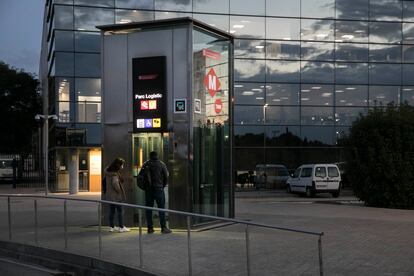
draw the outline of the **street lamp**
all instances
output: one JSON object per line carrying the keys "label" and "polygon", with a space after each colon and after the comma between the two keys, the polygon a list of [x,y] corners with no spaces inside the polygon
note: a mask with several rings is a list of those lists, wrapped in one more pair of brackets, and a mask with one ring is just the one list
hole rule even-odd
{"label": "street lamp", "polygon": [[45,123],[43,124],[44,128],[43,142],[44,148],[44,162],[45,182],[45,194],[47,197],[48,193],[48,144],[48,128],[49,130],[48,124],[48,120],[51,119],[56,120],[58,119],[57,115],[42,115],[38,114],[34,117],[37,121],[41,121],[41,120]]}

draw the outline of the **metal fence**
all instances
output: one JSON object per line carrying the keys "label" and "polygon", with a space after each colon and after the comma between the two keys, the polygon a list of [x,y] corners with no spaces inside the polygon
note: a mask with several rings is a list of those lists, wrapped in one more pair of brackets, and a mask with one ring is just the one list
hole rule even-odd
{"label": "metal fence", "polygon": [[65,198],[53,196],[27,195],[15,194],[0,194],[0,197],[7,198],[7,211],[8,233],[8,238],[11,242],[13,239],[12,223],[13,219],[11,215],[11,198],[33,198],[34,207],[33,211],[34,219],[34,242],[38,246],[38,208],[37,199],[57,199],[63,201],[63,209],[64,247],[66,251],[68,247],[68,214],[67,201],[77,201],[97,203],[98,233],[98,244],[99,257],[102,257],[102,204],[111,204],[131,208],[138,209],[139,238],[139,267],[143,269],[144,263],[143,254],[142,231],[143,226],[142,214],[143,210],[161,211],[170,214],[185,216],[187,220],[187,245],[188,267],[188,275],[192,276],[193,272],[192,252],[191,233],[191,218],[201,218],[230,223],[244,225],[245,229],[246,264],[246,271],[248,276],[251,276],[250,235],[250,227],[256,227],[284,231],[313,236],[317,236],[317,245],[319,265],[319,275],[324,276],[322,250],[322,240],[323,232],[315,232],[277,226],[235,219],[192,213],[166,209],[157,208],[125,203],[120,203],[103,200]]}
{"label": "metal fence", "polygon": [[42,162],[38,154],[0,154],[0,183],[13,184],[14,187],[27,188],[36,188],[44,186],[44,173],[41,166]]}

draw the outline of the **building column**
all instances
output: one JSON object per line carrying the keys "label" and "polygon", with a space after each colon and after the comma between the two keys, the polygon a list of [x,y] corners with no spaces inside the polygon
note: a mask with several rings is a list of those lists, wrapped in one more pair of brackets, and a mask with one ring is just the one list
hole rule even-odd
{"label": "building column", "polygon": [[69,162],[68,166],[69,172],[69,193],[72,194],[77,194],[79,189],[79,155],[78,150],[74,149],[70,149],[72,150],[69,150]]}

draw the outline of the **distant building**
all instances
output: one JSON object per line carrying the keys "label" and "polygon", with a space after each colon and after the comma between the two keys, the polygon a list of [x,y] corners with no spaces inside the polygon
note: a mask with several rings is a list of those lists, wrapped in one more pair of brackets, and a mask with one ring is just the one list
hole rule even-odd
{"label": "distant building", "polygon": [[353,0],[172,0],[47,0],[45,11],[40,76],[49,114],[57,114],[60,118],[50,129],[50,153],[55,190],[65,190],[70,177],[69,162],[73,155],[77,155],[80,190],[100,190],[99,178],[101,154],[101,81],[100,32],[94,26],[110,24],[178,17],[192,17],[228,32],[236,36],[234,54],[234,144],[235,148],[234,169],[240,171],[254,170],[257,164],[283,164],[290,170],[304,163],[340,162],[344,150],[337,146],[338,139],[345,135],[354,120],[373,106],[405,102],[414,103],[414,1],[389,0],[385,1]]}

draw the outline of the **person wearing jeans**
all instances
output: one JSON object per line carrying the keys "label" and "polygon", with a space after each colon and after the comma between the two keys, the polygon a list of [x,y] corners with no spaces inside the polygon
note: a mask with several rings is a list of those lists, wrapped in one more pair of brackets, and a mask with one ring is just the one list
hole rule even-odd
{"label": "person wearing jeans", "polygon": [[[121,203],[126,201],[126,197],[125,192],[123,185],[123,179],[121,176],[120,171],[123,169],[125,161],[121,158],[116,158],[106,170],[105,176],[106,188],[106,200]],[[110,204],[109,215],[110,232],[116,232],[114,231],[123,232],[130,232],[130,229],[124,226],[123,219],[123,209],[121,205]],[[115,228],[114,217],[116,211],[118,218],[118,227]]]}
{"label": "person wearing jeans", "polygon": [[[166,166],[162,161],[158,159],[158,154],[153,150],[150,154],[150,160],[145,162],[148,167],[150,174],[151,182],[150,188],[145,191],[145,198],[146,206],[150,207],[154,207],[154,200],[157,204],[157,207],[164,209],[165,207],[165,196],[164,189],[168,182],[168,170]],[[161,229],[161,233],[168,234],[172,231],[166,226],[165,212],[159,212],[160,223]],[[152,214],[152,210],[146,210],[146,215],[148,234],[154,233]]]}

